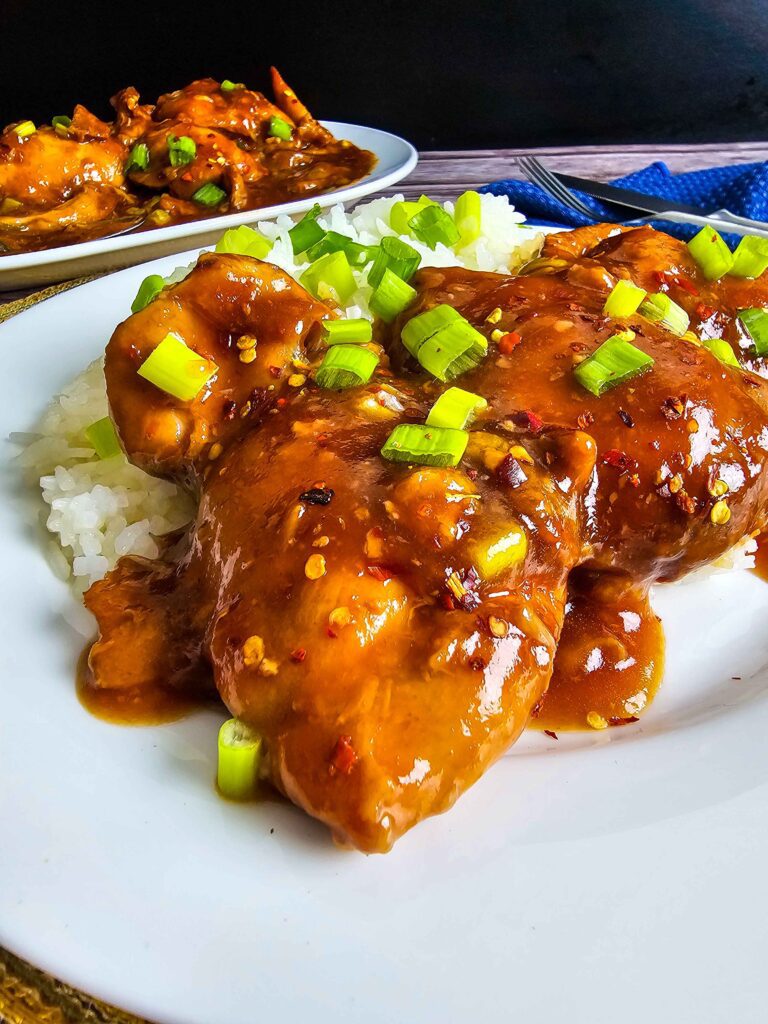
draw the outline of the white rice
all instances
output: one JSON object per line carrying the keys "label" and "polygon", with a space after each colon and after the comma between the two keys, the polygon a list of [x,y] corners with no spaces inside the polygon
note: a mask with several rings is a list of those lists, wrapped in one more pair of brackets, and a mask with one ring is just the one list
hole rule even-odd
{"label": "white rice", "polygon": [[[84,431],[91,424],[107,415],[107,401],[102,359],[98,359],[54,398],[33,432],[12,435],[10,440],[24,448],[18,458],[30,481],[39,485],[46,512],[45,526],[52,536],[45,550],[52,570],[81,592],[108,572],[121,556],[130,554],[157,557],[160,537],[185,525],[195,513],[191,497],[172,483],[151,476],[131,465],[123,455],[101,461],[85,438]],[[505,197],[486,195],[482,196],[482,236],[458,253],[440,244],[434,251],[409,236],[400,236],[421,253],[423,266],[462,266],[472,269],[505,272],[538,254],[543,234],[524,225],[524,217],[516,212]],[[317,218],[322,227],[344,233],[362,244],[373,245],[393,232],[389,226],[389,210],[403,195],[365,203],[349,213],[339,204]],[[309,264],[295,260],[288,233],[295,221],[284,214],[273,221],[259,222],[258,229],[274,243],[268,260],[298,278]],[[368,304],[371,293],[366,268],[352,271],[359,286],[346,311],[347,315],[372,317]],[[177,270],[165,280],[170,284],[182,280],[195,264]],[[454,204],[447,202],[444,208],[452,214]]]}

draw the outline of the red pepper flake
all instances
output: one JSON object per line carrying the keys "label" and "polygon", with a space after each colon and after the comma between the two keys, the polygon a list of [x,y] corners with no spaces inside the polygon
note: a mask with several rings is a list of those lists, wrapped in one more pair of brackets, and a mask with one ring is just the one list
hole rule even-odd
{"label": "red pepper flake", "polygon": [[594,423],[594,414],[590,411],[586,410],[577,417],[577,424],[580,429],[585,430]]}
{"label": "red pepper flake", "polygon": [[604,452],[602,456],[603,463],[617,469],[622,473],[635,470],[637,466],[636,460],[623,451],[616,449],[611,449]]}
{"label": "red pepper flake", "polygon": [[635,424],[633,418],[629,412],[619,407],[618,411],[618,415],[622,422],[629,428],[634,428]]}
{"label": "red pepper flake", "polygon": [[222,410],[222,416],[225,421],[230,421],[235,418],[237,407],[237,402],[229,400],[224,403]]}
{"label": "red pepper flake", "polygon": [[686,275],[670,271],[658,272],[654,272],[654,277],[660,285],[674,285],[694,296],[699,294],[698,290],[690,279]]}
{"label": "red pepper flake", "polygon": [[277,407],[281,408],[285,406],[287,404],[287,400],[285,397],[281,397],[277,399],[276,403]]}
{"label": "red pepper flake", "polygon": [[367,565],[367,571],[374,579],[383,582],[392,578],[398,574],[394,570],[383,565]]}
{"label": "red pepper flake", "polygon": [[626,717],[610,717],[607,723],[611,726],[624,726],[638,721],[639,720],[638,716],[630,716]]}
{"label": "red pepper flake", "polygon": [[702,320],[706,320],[713,316],[716,312],[714,308],[700,301],[695,308],[696,315]]}
{"label": "red pepper flake", "polygon": [[465,471],[470,480],[474,481],[477,480],[479,473],[477,469],[473,468],[467,468]]}
{"label": "red pepper flake", "polygon": [[683,396],[680,397],[670,396],[663,401],[661,409],[665,418],[669,420],[676,419],[682,416],[685,410],[685,401]]}
{"label": "red pepper flake", "polygon": [[636,488],[640,486],[640,476],[636,473],[634,473],[629,476],[629,482],[632,486]]}
{"label": "red pepper flake", "polygon": [[271,376],[276,379],[279,379],[282,375],[283,370],[282,367],[271,365],[268,369]]}
{"label": "red pepper flake", "polygon": [[330,757],[329,774],[334,775],[338,774],[349,775],[353,769],[358,760],[358,756],[352,744],[352,738],[347,735],[339,736]]}
{"label": "red pepper flake", "polygon": [[452,595],[448,593],[444,593],[440,595],[440,602],[443,608],[448,611],[456,610],[457,606],[456,602]]}
{"label": "red pepper flake", "polygon": [[302,663],[305,659],[307,654],[306,649],[302,648],[297,648],[290,653],[291,660],[297,663]]}
{"label": "red pepper flake", "polygon": [[558,740],[558,736],[555,732],[551,730],[547,729],[543,730],[544,734],[555,740]]}
{"label": "red pepper flake", "polygon": [[506,355],[511,354],[518,345],[522,342],[522,338],[520,334],[513,331],[506,334],[498,341],[498,348],[501,353]]}
{"label": "red pepper flake", "polygon": [[334,639],[338,638],[338,633],[330,626],[326,626],[326,634],[329,638]]}
{"label": "red pepper flake", "polygon": [[695,514],[697,507],[695,499],[684,490],[686,489],[682,489],[674,494],[674,500],[679,509],[689,516]]}
{"label": "red pepper flake", "polygon": [[541,431],[544,425],[543,419],[531,410],[524,410],[514,414],[511,418],[516,425],[527,428],[533,433],[537,433]]}
{"label": "red pepper flake", "polygon": [[468,664],[470,668],[474,671],[483,671],[486,667],[486,663],[484,659],[476,656],[469,659]]}
{"label": "red pepper flake", "polygon": [[500,482],[513,489],[518,487],[527,481],[527,476],[520,463],[513,455],[509,454],[502,459],[496,470],[496,474]]}

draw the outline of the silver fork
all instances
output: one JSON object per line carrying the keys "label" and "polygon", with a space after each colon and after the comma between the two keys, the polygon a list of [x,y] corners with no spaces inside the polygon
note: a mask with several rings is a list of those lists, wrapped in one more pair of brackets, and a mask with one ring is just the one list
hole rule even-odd
{"label": "silver fork", "polygon": [[591,209],[573,192],[566,186],[551,172],[544,167],[537,158],[530,156],[521,156],[517,158],[517,163],[526,178],[566,206],[595,221],[602,218]]}

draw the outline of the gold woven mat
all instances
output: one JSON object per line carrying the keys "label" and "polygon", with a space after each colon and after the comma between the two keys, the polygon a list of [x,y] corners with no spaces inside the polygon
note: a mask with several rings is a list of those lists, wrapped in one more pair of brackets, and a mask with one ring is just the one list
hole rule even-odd
{"label": "gold woven mat", "polygon": [[[0,1024],[148,1024],[133,1016],[94,999],[60,982],[0,947]],[[28,295],[4,303],[0,294],[0,322],[4,321],[39,302],[95,278],[89,277],[54,285]]]}

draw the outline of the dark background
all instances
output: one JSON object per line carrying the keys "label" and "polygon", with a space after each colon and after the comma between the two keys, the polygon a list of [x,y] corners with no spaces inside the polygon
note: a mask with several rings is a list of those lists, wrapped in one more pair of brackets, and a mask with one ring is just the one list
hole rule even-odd
{"label": "dark background", "polygon": [[191,3],[69,2],[0,0],[2,51],[0,62],[0,122],[47,119],[80,101],[105,117],[108,98],[122,86],[135,84],[146,101],[204,74],[266,88],[268,64],[276,63],[316,116],[379,126],[405,135],[421,148],[463,148],[645,141],[715,141],[768,138],[768,2],[764,0],[613,0],[487,3],[385,0],[355,4],[322,0],[312,3],[206,0]]}

